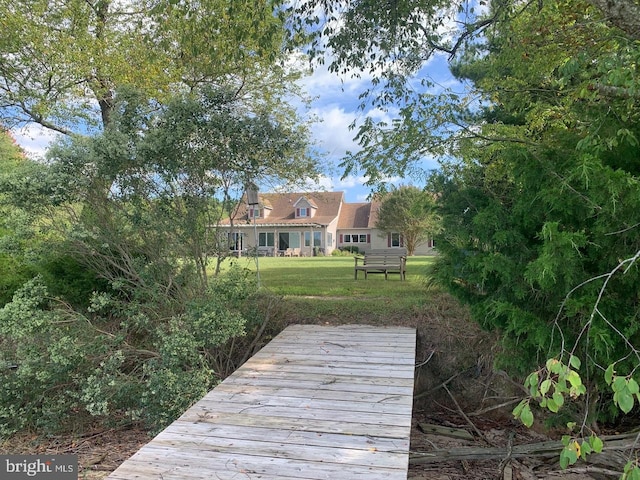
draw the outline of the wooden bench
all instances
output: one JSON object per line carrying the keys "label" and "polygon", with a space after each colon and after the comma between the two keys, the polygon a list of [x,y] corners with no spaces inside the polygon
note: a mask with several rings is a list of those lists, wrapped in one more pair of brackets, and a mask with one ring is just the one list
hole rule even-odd
{"label": "wooden bench", "polygon": [[358,278],[358,272],[363,271],[366,280],[369,273],[375,274],[377,273],[384,274],[386,281],[389,273],[395,273],[399,274],[401,280],[405,280],[406,270],[406,254],[402,251],[372,251],[364,254],[364,256],[354,256],[355,261],[354,274],[356,281]]}

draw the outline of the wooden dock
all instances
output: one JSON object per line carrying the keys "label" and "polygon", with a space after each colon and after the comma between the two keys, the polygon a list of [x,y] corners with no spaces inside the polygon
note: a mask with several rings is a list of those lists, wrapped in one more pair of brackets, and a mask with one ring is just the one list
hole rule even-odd
{"label": "wooden dock", "polygon": [[168,480],[184,479],[245,480],[329,479],[406,480],[411,423],[416,338],[414,329],[395,327],[294,325],[287,328],[233,374],[221,383],[110,475],[111,480],[157,479]]}

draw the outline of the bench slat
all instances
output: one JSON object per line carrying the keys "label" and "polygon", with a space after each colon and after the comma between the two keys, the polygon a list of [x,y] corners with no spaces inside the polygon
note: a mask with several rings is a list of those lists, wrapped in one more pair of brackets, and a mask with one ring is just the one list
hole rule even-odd
{"label": "bench slat", "polygon": [[[366,280],[368,273],[380,273],[385,275],[385,281],[390,273],[399,273],[401,281],[405,279],[406,267],[406,256],[396,253],[378,253],[373,252],[367,253],[363,256],[354,256],[355,261],[354,272],[356,281],[358,277],[358,271],[363,271]],[[358,264],[360,260],[363,264]]]}

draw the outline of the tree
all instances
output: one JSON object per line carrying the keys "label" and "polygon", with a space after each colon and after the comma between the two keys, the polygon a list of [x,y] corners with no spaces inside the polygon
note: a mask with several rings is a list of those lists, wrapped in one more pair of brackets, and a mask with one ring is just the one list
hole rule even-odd
{"label": "tree", "polygon": [[[61,142],[50,151],[51,174],[67,186],[55,209],[62,205],[69,213],[70,223],[57,222],[72,232],[69,245],[77,250],[75,254],[110,282],[126,278],[126,288],[139,293],[149,287],[156,289],[160,285],[178,295],[176,301],[181,302],[178,276],[195,282],[189,287],[201,292],[207,287],[209,258],[213,256],[222,259],[228,255],[228,244],[216,227],[229,210],[231,201],[239,197],[248,181],[292,183],[313,174],[315,167],[306,154],[306,127],[279,120],[263,112],[247,113],[245,105],[228,92],[202,87],[197,93],[178,96],[157,115],[152,106],[136,93],[119,93],[120,104],[104,134],[93,139],[77,138]],[[132,260],[138,256],[144,257],[146,265],[158,267],[151,285]],[[94,185],[105,177],[112,185],[106,198]],[[191,268],[198,274],[193,278],[182,272]]]}
{"label": "tree", "polygon": [[[362,69],[374,75],[371,104],[399,108],[398,116],[392,124],[365,122],[357,134],[363,149],[345,160],[347,170],[362,169],[373,181],[411,169],[425,153],[444,157],[442,172],[432,179],[431,189],[437,196],[444,222],[439,244],[438,278],[472,307],[475,318],[487,327],[501,331],[506,353],[518,351],[518,358],[508,364],[525,373],[551,355],[579,358],[592,394],[606,396],[612,393],[601,374],[604,366],[614,364],[629,379],[636,369],[638,271],[634,260],[640,247],[636,217],[639,167],[634,155],[638,144],[637,76],[635,70],[639,56],[637,2],[626,0],[619,2],[569,0],[561,2],[491,2],[485,10],[472,13],[470,3],[457,2],[450,11],[438,1],[376,2],[343,2],[324,9],[330,20],[317,29],[335,53],[332,70]],[[412,78],[435,52],[455,53],[453,71],[471,85],[463,97],[450,92],[431,94],[429,81],[417,82]],[[589,401],[584,425],[598,417],[597,404]],[[462,27],[451,33],[442,27],[456,23]],[[329,5],[319,0],[309,8]],[[311,48],[320,53],[322,42]],[[601,283],[607,280],[606,296]],[[339,29],[331,21],[340,19]]]}
{"label": "tree", "polygon": [[[638,40],[640,17],[632,14],[638,7],[634,0],[609,1],[595,0],[588,2],[507,1],[477,2],[469,0],[446,1],[440,0],[404,0],[396,2],[382,2],[371,0],[312,0],[294,4],[293,8],[301,25],[310,31],[309,51],[311,58],[323,63],[328,62],[330,71],[356,75],[365,74],[372,77],[372,86],[361,94],[361,108],[373,106],[393,114],[394,120],[390,124],[368,118],[357,128],[356,137],[361,147],[360,151],[346,156],[342,164],[346,174],[363,172],[368,185],[374,186],[385,179],[400,175],[424,175],[419,163],[427,156],[445,157],[455,155],[451,150],[452,142],[472,132],[473,118],[469,118],[468,105],[477,105],[478,90],[462,91],[443,89],[432,81],[428,74],[428,62],[435,55],[446,55],[453,61],[486,53],[486,40],[499,30],[506,31],[511,23],[521,18],[537,18],[540,11],[558,10],[570,26],[577,11],[584,12],[600,27],[593,38],[610,37],[620,33],[630,41]],[[629,95],[632,91],[610,87],[609,94]],[[634,65],[622,57],[615,65]],[[518,38],[515,33],[512,40],[517,44]],[[592,84],[589,88],[596,90],[600,87]]]}
{"label": "tree", "polygon": [[439,219],[435,211],[435,202],[432,196],[416,187],[410,186],[401,186],[382,196],[375,227],[388,234],[394,232],[402,234],[408,255],[413,255],[417,247],[439,231]]}
{"label": "tree", "polygon": [[[128,4],[109,0],[74,0],[65,2],[1,0],[0,8],[0,115],[6,125],[11,126],[34,122],[63,134],[85,133],[88,128],[104,127],[109,123],[116,103],[115,94],[120,87],[133,88],[161,102],[174,92],[188,90],[204,84],[233,86],[238,97],[268,99],[267,91],[275,93],[291,86],[285,79],[287,74],[279,61],[284,45],[283,12],[277,9],[277,2],[265,2],[208,0],[197,2],[145,1]],[[278,107],[278,98],[272,98],[272,107]]]}
{"label": "tree", "polygon": [[[421,0],[389,4],[377,2],[345,2],[324,10],[330,20],[340,18],[345,24],[335,31],[327,21],[318,30],[336,52],[333,70],[349,67],[367,70],[374,76],[373,103],[381,107],[396,105],[400,112],[392,124],[365,122],[357,134],[363,149],[345,160],[347,170],[363,169],[371,181],[410,170],[424,154],[440,155],[444,160],[441,175],[433,179],[432,188],[442,208],[444,228],[439,240],[441,281],[473,307],[474,315],[484,326],[501,329],[508,351],[517,343],[523,373],[535,364],[539,355],[559,346],[559,334],[548,329],[567,293],[589,278],[597,277],[636,251],[637,165],[633,158],[638,139],[637,78],[634,71],[639,55],[633,27],[617,26],[623,7],[634,8],[634,2],[592,2],[572,0],[563,2],[492,2],[487,10],[471,13],[471,6],[461,1],[448,11],[443,3]],[[429,83],[408,82],[434,52],[448,50],[455,54],[454,73],[472,85],[463,98],[450,92],[430,94]],[[561,317],[563,334],[577,339],[599,290],[591,284]],[[628,328],[625,336],[633,335],[632,321],[635,302],[635,276],[627,274],[614,298],[627,299],[611,309]],[[588,332],[603,341],[596,349],[604,355],[600,364],[623,357],[624,339],[614,340],[596,325]],[[461,15],[462,29],[448,37],[436,29]],[[597,342],[582,335],[592,348]],[[595,369],[599,362],[583,362]]]}
{"label": "tree", "polygon": [[[27,282],[0,311],[0,362],[15,368],[0,370],[0,436],[26,426],[50,432],[66,427],[71,416],[78,422],[117,420],[124,422],[142,421],[153,430],[159,429],[208,391],[236,362],[225,346],[263,322],[254,295],[260,295],[250,274],[237,268],[211,278],[207,269],[210,254],[228,254],[228,243],[217,245],[216,219],[225,213],[222,202],[243,189],[246,179],[292,181],[313,172],[313,163],[305,155],[305,128],[261,113],[248,113],[243,103],[227,92],[203,88],[176,98],[160,110],[136,92],[119,92],[111,120],[101,136],[65,138],[50,150],[46,163],[33,163],[29,178],[6,178],[0,185],[9,205],[32,212],[37,232],[52,232],[47,248],[64,258],[71,258],[100,279],[80,302],[73,302],[67,292],[54,292],[55,281],[41,275]],[[107,196],[93,189],[100,176],[114,180]]]}
{"label": "tree", "polygon": [[[640,357],[637,312],[640,277],[637,262],[640,249],[640,233],[636,219],[640,195],[640,166],[635,155],[640,131],[640,113],[633,99],[638,86],[633,66],[638,56],[637,41],[627,38],[604,21],[594,22],[594,11],[585,3],[574,2],[523,15],[487,39],[487,54],[471,56],[461,61],[454,71],[471,79],[483,97],[483,108],[477,110],[477,127],[465,129],[455,149],[462,160],[449,163],[434,181],[433,192],[438,192],[444,229],[438,245],[441,254],[435,274],[439,281],[471,306],[474,318],[487,328],[499,331],[504,348],[500,360],[515,374],[526,376],[525,385],[530,394],[513,412],[529,427],[534,420],[534,403],[554,413],[570,402],[575,404],[561,413],[568,421],[560,463],[564,467],[603,447],[597,436],[597,423],[632,411],[638,399],[637,367]],[[638,475],[637,462],[630,461],[623,471],[626,479]]]}
{"label": "tree", "polygon": [[[11,239],[16,230],[13,224],[17,212],[13,211],[5,202],[3,197],[0,193],[0,307],[8,302],[16,289],[30,277],[29,269],[24,265],[20,256],[16,254],[16,249]],[[12,174],[25,162],[24,154],[7,131],[0,130],[0,179]]]}
{"label": "tree", "polygon": [[[448,282],[478,308],[477,317],[500,327],[522,350],[530,342],[533,351],[521,358],[535,359],[539,352],[547,351],[559,337],[537,336],[535,323],[543,333],[567,293],[587,279],[601,274],[634,251],[638,241],[633,224],[638,166],[632,159],[638,133],[638,110],[624,98],[604,95],[595,85],[627,87],[627,68],[616,59],[638,53],[604,23],[593,23],[589,7],[583,3],[584,18],[554,7],[522,15],[505,30],[489,40],[490,55],[472,60],[456,69],[473,79],[478,89],[492,99],[480,113],[482,122],[475,135],[468,131],[467,139],[458,143],[462,163],[451,167],[449,178],[436,189],[442,194],[446,233],[443,238],[449,272]],[[575,303],[563,326],[567,335],[578,335],[597,288],[593,289]],[[613,309],[624,323],[625,310],[620,304]],[[631,275],[619,288],[633,288]],[[612,354],[612,340],[607,339],[608,350]],[[633,301],[627,304],[632,316]]]}
{"label": "tree", "polygon": [[[430,188],[437,196],[443,218],[443,233],[437,238],[440,254],[436,274],[440,282],[471,306],[474,318],[487,328],[499,330],[511,371],[528,374],[526,384],[532,395],[514,413],[529,425],[533,419],[528,403],[535,401],[555,413],[569,398],[584,402],[581,417],[574,417],[572,435],[588,437],[594,423],[615,414],[630,412],[639,398],[637,372],[639,358],[638,311],[640,233],[637,220],[640,169],[636,155],[640,131],[637,70],[640,25],[637,0],[569,0],[557,2],[490,2],[487,9],[471,13],[471,3],[457,2],[448,12],[439,1],[373,2],[327,2],[320,0],[302,8],[319,8],[330,19],[317,30],[327,40],[311,46],[318,54],[326,44],[335,51],[332,70],[362,69],[373,75],[370,103],[380,107],[397,107],[399,112],[391,124],[366,121],[357,133],[363,151],[344,159],[348,171],[363,170],[373,181],[412,169],[425,153],[443,157],[442,171],[432,178]],[[429,93],[430,82],[412,79],[435,51],[455,54],[454,72],[472,87],[462,95]],[[602,444],[567,439],[560,464],[572,463],[584,452],[600,449]],[[622,478],[635,478],[639,471],[630,461]],[[444,28],[446,24],[462,26],[455,32]]]}

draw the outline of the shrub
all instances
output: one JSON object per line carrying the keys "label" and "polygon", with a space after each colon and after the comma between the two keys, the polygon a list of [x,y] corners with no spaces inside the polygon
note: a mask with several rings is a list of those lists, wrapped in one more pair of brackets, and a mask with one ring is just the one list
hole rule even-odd
{"label": "shrub", "polygon": [[117,290],[93,294],[86,311],[73,310],[68,303],[54,299],[40,277],[27,282],[0,311],[0,437],[25,428],[36,429],[42,433],[52,433],[96,422],[107,424],[142,421],[153,432],[162,429],[215,385],[219,378],[216,368],[220,350],[233,338],[244,336],[247,306],[255,292],[255,280],[238,268],[213,280],[205,295],[191,299],[180,310],[174,305],[170,316],[162,303],[153,305],[153,296],[144,302],[118,295]]}
{"label": "shrub", "polygon": [[[357,254],[361,251],[360,250],[358,246],[343,246],[338,249],[333,251],[332,254],[334,254],[337,256],[348,256],[353,254]],[[340,253],[335,253],[338,252]]]}

